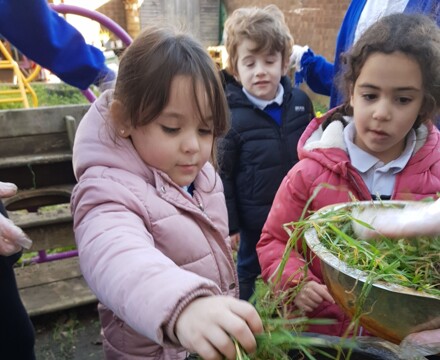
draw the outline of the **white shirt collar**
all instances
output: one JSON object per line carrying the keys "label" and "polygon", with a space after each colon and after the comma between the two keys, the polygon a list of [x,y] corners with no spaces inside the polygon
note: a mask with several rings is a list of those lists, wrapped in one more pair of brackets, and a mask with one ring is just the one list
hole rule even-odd
{"label": "white shirt collar", "polygon": [[415,132],[412,128],[407,136],[405,149],[399,157],[385,165],[377,158],[363,150],[353,143],[354,137],[356,132],[355,127],[353,122],[351,122],[344,128],[344,139],[352,165],[360,172],[364,173],[371,169],[375,166],[380,167],[382,171],[389,171],[395,174],[401,171],[406,165],[410,159],[414,151],[416,142],[416,136]]}
{"label": "white shirt collar", "polygon": [[260,99],[252,95],[243,87],[242,86],[242,90],[246,96],[249,100],[251,102],[257,107],[262,110],[268,105],[275,102],[279,105],[282,105],[283,102],[284,90],[283,86],[279,83],[276,95],[274,99],[270,100],[269,101]]}

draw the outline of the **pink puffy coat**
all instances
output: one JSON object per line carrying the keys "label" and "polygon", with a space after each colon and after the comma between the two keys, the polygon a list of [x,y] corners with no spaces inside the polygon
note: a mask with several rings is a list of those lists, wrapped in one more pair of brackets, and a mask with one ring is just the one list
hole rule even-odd
{"label": "pink puffy coat", "polygon": [[228,236],[227,213],[221,180],[211,165],[207,163],[195,180],[194,198],[172,182],[166,174],[149,167],[142,161],[128,139],[116,139],[109,125],[111,118],[109,108],[113,92],[107,91],[95,102],[82,120],[77,131],[73,153],[73,164],[78,183],[74,189],[71,202],[74,220],[74,230],[79,252],[81,269],[87,282],[100,301],[99,311],[104,337],[104,350],[107,359],[184,359],[187,353],[179,344],[174,332],[175,322],[183,307],[196,297],[225,294],[238,297],[237,279]]}
{"label": "pink puffy coat", "polygon": [[[330,184],[339,190],[322,188],[311,203],[309,210],[315,211],[325,206],[350,201],[349,191],[359,200],[371,200],[371,196],[366,184],[350,162],[343,139],[343,127],[340,121],[332,122],[323,133],[321,125],[327,116],[314,119],[303,134],[298,145],[299,162],[291,169],[284,179],[277,193],[257,247],[257,251],[262,271],[262,277],[267,281],[276,271],[289,237],[281,225],[299,220],[306,203],[320,184]],[[397,174],[392,199],[416,200],[428,197],[435,197],[440,190],[440,132],[431,124],[421,126],[417,131],[417,140],[415,152],[404,170]],[[312,318],[327,318],[336,319],[337,323],[332,325],[310,326],[309,331],[338,336],[344,333],[350,320],[337,305],[325,301],[316,309],[307,315]],[[309,250],[302,247],[302,240],[298,245],[299,252],[292,252],[285,268],[281,282],[282,286],[294,287],[294,281],[302,279],[305,273],[299,270],[305,265],[304,255],[307,251],[307,259],[311,258]],[[319,260],[315,257],[308,269],[307,280],[313,280],[322,284],[323,280]]]}

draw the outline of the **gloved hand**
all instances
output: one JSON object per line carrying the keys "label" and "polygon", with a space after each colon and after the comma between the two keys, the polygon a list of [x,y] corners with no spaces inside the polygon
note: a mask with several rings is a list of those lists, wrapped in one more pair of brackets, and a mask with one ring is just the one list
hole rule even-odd
{"label": "gloved hand", "polygon": [[308,51],[309,47],[310,46],[307,46],[293,45],[292,49],[292,53],[290,57],[290,67],[295,67],[297,72],[301,70],[301,60],[304,53]]}
{"label": "gloved hand", "polygon": [[[21,250],[22,247],[27,248],[31,248],[32,242],[22,230],[18,227],[9,219],[0,214],[0,255],[7,256],[11,255]],[[10,183],[0,182],[0,198],[6,198],[15,195],[17,188],[15,184]]]}
{"label": "gloved hand", "polygon": [[420,202],[408,204],[403,208],[376,208],[372,207],[363,210],[355,208],[352,214],[354,218],[371,225],[373,230],[354,221],[352,224],[354,232],[358,238],[364,239],[375,238],[382,235],[390,238],[405,237],[428,236],[436,236],[440,235],[440,199],[434,202]]}
{"label": "gloved hand", "polygon": [[400,344],[400,358],[407,360],[414,360],[424,358],[423,356],[428,356],[433,355],[440,354],[440,328],[435,330],[428,330],[421,332],[408,335]]}

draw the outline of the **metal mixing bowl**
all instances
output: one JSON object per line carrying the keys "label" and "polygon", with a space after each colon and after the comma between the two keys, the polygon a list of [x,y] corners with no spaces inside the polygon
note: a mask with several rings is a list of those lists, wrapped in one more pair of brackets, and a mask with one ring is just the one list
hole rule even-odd
{"label": "metal mixing bowl", "polygon": [[[408,334],[419,331],[440,328],[440,297],[413,290],[409,288],[384,282],[378,281],[373,283],[372,287],[364,301],[362,311],[363,315],[360,320],[361,325],[374,335],[397,344]],[[356,302],[368,277],[367,273],[350,267],[328,251],[321,243],[314,228],[310,228],[305,234],[305,239],[309,248],[321,259],[321,266],[324,280],[336,303],[340,305],[343,310],[353,317],[356,311]],[[351,209],[355,206],[365,207],[376,206],[384,206],[381,202],[365,202],[341,204],[321,209],[312,216],[316,218],[325,211],[343,209]],[[388,201],[387,204],[393,204],[399,206],[404,206],[406,202]]]}

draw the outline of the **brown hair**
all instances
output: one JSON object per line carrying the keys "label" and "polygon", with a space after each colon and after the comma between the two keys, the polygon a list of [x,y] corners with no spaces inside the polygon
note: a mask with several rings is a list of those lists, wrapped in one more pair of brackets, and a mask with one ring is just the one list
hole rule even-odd
{"label": "brown hair", "polygon": [[[188,89],[188,94],[197,100],[197,86],[202,86],[206,90],[208,103],[212,111],[214,122],[213,134],[215,140],[227,132],[229,124],[229,112],[221,81],[215,64],[207,52],[200,43],[188,34],[172,27],[163,27],[153,26],[145,29],[124,52],[120,60],[118,74],[113,98],[121,102],[132,126],[137,127],[145,125],[155,120],[161,113],[169,101],[171,82],[178,75],[189,75],[192,80],[192,88]],[[215,166],[215,143],[213,147],[212,159]],[[201,119],[202,117],[200,104],[196,103]]]}
{"label": "brown hair", "polygon": [[238,58],[237,51],[237,47],[246,39],[250,40],[256,43],[255,53],[262,51],[281,52],[283,64],[287,62],[290,56],[293,40],[288,27],[284,20],[284,16],[280,9],[274,5],[270,5],[263,8],[252,7],[246,8],[240,8],[234,11],[230,17],[226,20],[224,28],[225,30],[225,45],[228,55],[227,70],[232,74],[237,74],[237,62]]}
{"label": "brown hair", "polygon": [[[348,100],[354,85],[366,61],[371,54],[376,53],[390,54],[396,52],[400,52],[414,59],[419,64],[422,76],[424,99],[421,111],[413,127],[418,128],[421,124],[430,120],[438,113],[440,102],[440,30],[435,22],[425,15],[415,14],[405,14],[399,13],[384,17],[368,28],[350,50],[342,55],[343,65],[341,72],[337,76],[337,84],[346,97],[345,107],[349,108]],[[351,109],[347,109],[349,114]]]}

